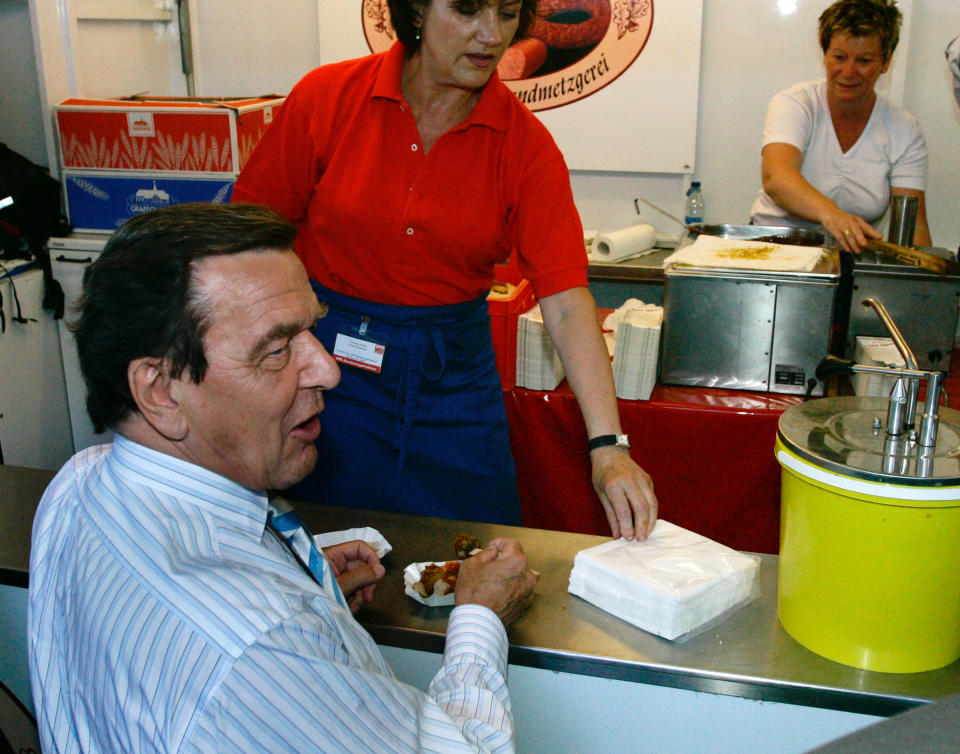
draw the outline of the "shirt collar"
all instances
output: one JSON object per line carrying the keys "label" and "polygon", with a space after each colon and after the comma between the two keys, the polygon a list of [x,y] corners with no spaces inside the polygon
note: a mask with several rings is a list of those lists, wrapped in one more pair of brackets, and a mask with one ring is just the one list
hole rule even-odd
{"label": "shirt collar", "polygon": [[265,491],[251,489],[205,468],[139,444],[120,435],[116,435],[108,462],[116,474],[132,482],[165,492],[188,504],[192,504],[221,520],[227,525],[258,539],[262,537],[266,525],[267,507],[267,495]]}
{"label": "shirt collar", "polygon": [[[494,71],[474,109],[466,119],[452,130],[464,130],[472,125],[483,125],[503,132],[508,128],[509,112],[509,99],[512,95],[499,79],[498,73]],[[407,107],[401,89],[402,72],[407,48],[398,40],[381,56],[381,64],[371,94],[372,98],[384,98],[394,100]]]}

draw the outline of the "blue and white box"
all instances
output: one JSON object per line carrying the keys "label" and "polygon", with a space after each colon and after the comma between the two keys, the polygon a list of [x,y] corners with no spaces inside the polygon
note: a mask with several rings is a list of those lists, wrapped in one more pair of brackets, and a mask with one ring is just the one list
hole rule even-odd
{"label": "blue and white box", "polygon": [[225,203],[230,199],[236,175],[183,173],[179,174],[126,171],[109,171],[63,170],[63,179],[68,217],[75,231],[112,233],[127,220],[135,216],[160,207],[187,202],[202,202]]}

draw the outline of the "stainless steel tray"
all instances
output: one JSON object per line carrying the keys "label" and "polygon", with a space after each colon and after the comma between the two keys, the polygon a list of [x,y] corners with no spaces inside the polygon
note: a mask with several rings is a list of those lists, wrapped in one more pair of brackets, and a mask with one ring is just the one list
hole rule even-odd
{"label": "stainless steel tray", "polygon": [[[701,234],[726,238],[745,240],[761,240],[775,243],[806,246],[822,246],[826,239],[822,232],[811,229],[787,226],[767,226],[723,224],[705,224],[701,223],[690,226],[684,237],[689,244]],[[682,239],[680,245],[686,245]]]}

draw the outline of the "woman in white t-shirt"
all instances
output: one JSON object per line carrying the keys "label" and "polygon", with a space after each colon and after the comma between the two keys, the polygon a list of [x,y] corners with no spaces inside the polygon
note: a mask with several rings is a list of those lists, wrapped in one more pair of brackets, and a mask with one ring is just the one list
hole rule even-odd
{"label": "woman in white t-shirt", "polygon": [[924,138],[916,117],[874,90],[879,76],[886,71],[898,40],[901,15],[893,0],[838,0],[822,13],[819,20],[820,43],[824,53],[825,79],[795,85],[773,96],[768,108],[763,135],[762,158],[762,187],[750,213],[754,225],[787,225],[823,228],[842,248],[857,252],[871,239],[883,237],[876,227],[886,211],[891,195],[910,195],[919,198],[913,244],[926,247],[932,244],[927,222],[924,197],[927,154]]}

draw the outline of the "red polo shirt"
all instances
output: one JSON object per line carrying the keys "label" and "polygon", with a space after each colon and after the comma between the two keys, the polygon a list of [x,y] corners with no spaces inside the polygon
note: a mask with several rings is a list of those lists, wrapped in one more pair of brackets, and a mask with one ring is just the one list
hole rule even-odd
{"label": "red polo shirt", "polygon": [[493,268],[517,248],[521,273],[531,281],[539,298],[586,283],[586,260],[582,230],[563,157],[546,129],[494,75],[468,119],[441,136],[425,155],[413,116],[399,89],[405,48],[397,42],[388,52],[316,68],[297,84],[252,155],[234,187],[233,200],[267,204],[300,227],[296,248],[312,279],[345,294],[382,303],[427,306],[460,302],[485,295],[493,278]]}

